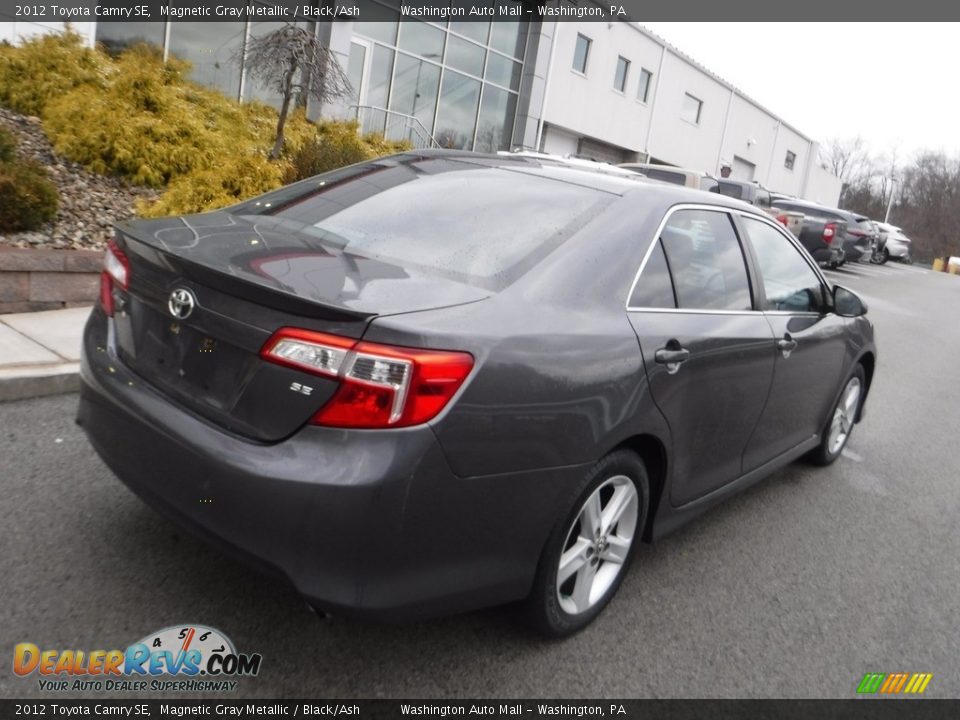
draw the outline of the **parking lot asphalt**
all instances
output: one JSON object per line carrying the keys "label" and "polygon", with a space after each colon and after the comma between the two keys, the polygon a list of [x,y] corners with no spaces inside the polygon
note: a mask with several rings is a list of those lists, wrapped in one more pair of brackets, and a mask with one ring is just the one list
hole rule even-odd
{"label": "parking lot asphalt", "polygon": [[[862,293],[876,327],[880,358],[865,420],[855,431],[843,458],[826,470],[795,463],[654,546],[643,546],[616,599],[593,625],[569,640],[546,642],[527,633],[507,607],[410,626],[386,626],[335,619],[330,623],[310,613],[294,591],[220,554],[148,509],[109,473],[74,424],[76,395],[0,404],[0,548],[0,651],[0,697],[58,697],[38,690],[37,677],[17,678],[10,668],[14,643],[33,642],[44,648],[121,649],[155,630],[180,623],[204,623],[226,632],[241,652],[263,653],[260,676],[243,680],[231,697],[852,697],[865,672],[931,672],[927,697],[960,697],[960,402],[960,278],[894,264],[881,267],[861,265],[828,273],[831,280]],[[66,697],[131,697],[120,693],[76,693]]]}

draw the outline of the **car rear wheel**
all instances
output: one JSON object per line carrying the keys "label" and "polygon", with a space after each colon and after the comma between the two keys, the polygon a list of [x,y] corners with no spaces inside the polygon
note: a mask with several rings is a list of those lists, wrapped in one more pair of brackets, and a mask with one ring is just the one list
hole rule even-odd
{"label": "car rear wheel", "polygon": [[840,456],[853,430],[866,389],[864,368],[859,363],[845,385],[835,405],[829,421],[823,433],[820,444],[808,457],[814,464],[825,466],[831,464]]}
{"label": "car rear wheel", "polygon": [[629,566],[645,526],[649,505],[649,482],[644,462],[631,451],[621,450],[606,456],[589,471],[582,484],[582,489],[564,519],[554,527],[543,551],[532,591],[526,602],[527,615],[536,631],[551,637],[562,637],[582,629],[600,613],[616,592]]}

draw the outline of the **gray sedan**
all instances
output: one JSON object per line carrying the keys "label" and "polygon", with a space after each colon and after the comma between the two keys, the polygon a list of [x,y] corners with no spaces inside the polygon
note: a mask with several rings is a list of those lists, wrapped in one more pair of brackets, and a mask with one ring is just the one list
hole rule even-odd
{"label": "gray sedan", "polygon": [[578,168],[545,159],[436,151],[398,155],[321,175],[215,213],[121,224],[105,259],[99,303],[85,330],[79,423],[117,477],[161,513],[292,583],[316,608],[389,620],[405,620],[522,600],[533,626],[548,635],[566,635],[587,625],[615,594],[639,542],[659,538],[715,504],[802,456],[825,466],[837,458],[863,413],[877,354],[864,304],[851,291],[830,285],[798,241],[758,209],[720,195]]}

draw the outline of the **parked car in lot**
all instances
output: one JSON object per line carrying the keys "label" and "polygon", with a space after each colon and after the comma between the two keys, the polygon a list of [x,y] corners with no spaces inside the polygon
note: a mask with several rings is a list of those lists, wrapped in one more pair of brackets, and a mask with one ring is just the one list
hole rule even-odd
{"label": "parked car in lot", "polygon": [[863,413],[875,366],[873,328],[857,295],[827,281],[796,239],[766,215],[730,198],[535,158],[424,150],[371,161],[298,182],[220,212],[121,223],[105,257],[100,299],[85,328],[78,421],[109,468],[145,501],[192,530],[289,579],[316,608],[398,621],[524,599],[532,625],[547,635],[566,635],[590,623],[615,593],[640,541],[661,536],[804,454],[824,466],[836,460]]}
{"label": "parked car in lot", "polygon": [[702,171],[652,163],[624,163],[617,166],[642,174],[651,179],[692,188],[713,192],[719,192],[719,183],[718,179]]}
{"label": "parked car in lot", "polygon": [[912,246],[912,242],[903,232],[901,228],[885,223],[877,223],[880,232],[882,247],[881,256],[884,263],[892,258],[904,262],[912,262],[911,252]]}
{"label": "parked car in lot", "polygon": [[770,206],[781,211],[803,213],[804,217],[800,232],[797,236],[803,245],[816,261],[832,268],[842,265],[846,260],[844,245],[848,221],[838,212],[816,204],[798,199],[773,196]]}
{"label": "parked car in lot", "polygon": [[865,262],[871,260],[873,250],[880,240],[880,233],[874,222],[865,216],[847,211],[839,210],[847,216],[847,231],[844,248],[848,260],[860,260]]}
{"label": "parked car in lot", "polygon": [[756,183],[726,178],[718,180],[718,193],[745,201],[760,208],[773,217],[797,237],[802,230],[804,216],[802,212],[791,211],[772,207],[772,196],[770,191]]}

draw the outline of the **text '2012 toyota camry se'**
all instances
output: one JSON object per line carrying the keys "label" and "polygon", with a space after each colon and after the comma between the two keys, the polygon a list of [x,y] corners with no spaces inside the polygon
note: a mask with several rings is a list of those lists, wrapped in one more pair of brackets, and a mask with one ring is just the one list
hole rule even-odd
{"label": "text '2012 toyota camry se'", "polygon": [[215,542],[287,577],[313,606],[330,611],[401,621],[524,599],[533,626],[550,635],[566,635],[587,625],[614,596],[639,542],[660,537],[715,503],[804,455],[825,466],[838,457],[862,412],[875,367],[874,333],[862,301],[846,288],[830,286],[798,241],[759,211],[724,196],[537,159],[428,150],[367,162],[296,183],[222,211],[121,224],[106,254],[100,300],[85,329],[79,422],[108,466],[146,502]]}

